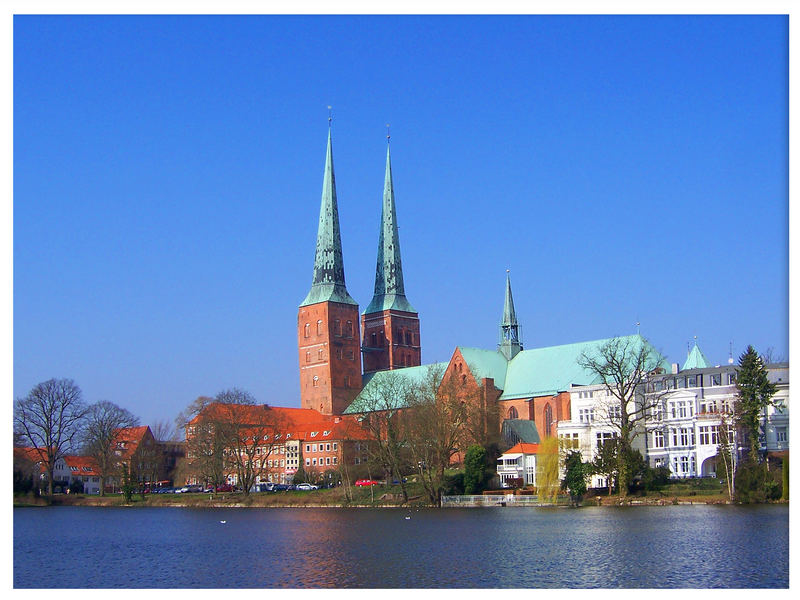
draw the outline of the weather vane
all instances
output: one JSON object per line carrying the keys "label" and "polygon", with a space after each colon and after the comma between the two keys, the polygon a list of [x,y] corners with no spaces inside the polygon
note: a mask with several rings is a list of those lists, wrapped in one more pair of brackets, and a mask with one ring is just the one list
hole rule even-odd
{"label": "weather vane", "polygon": [[330,105],[327,106],[329,113],[328,119],[329,123],[329,127],[331,126],[332,116],[332,106]]}
{"label": "weather vane", "polygon": [[390,139],[390,124],[387,123],[386,125],[387,129],[387,133],[386,137],[387,139],[387,143]]}

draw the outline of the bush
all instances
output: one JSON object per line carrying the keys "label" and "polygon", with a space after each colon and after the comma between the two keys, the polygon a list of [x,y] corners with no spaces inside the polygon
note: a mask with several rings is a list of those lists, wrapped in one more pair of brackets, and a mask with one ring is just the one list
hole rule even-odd
{"label": "bush", "polygon": [[464,472],[458,472],[451,475],[445,475],[442,486],[442,495],[459,495],[464,494]]}
{"label": "bush", "polygon": [[769,471],[766,464],[757,464],[750,461],[742,462],[737,468],[735,476],[735,498],[737,502],[748,503],[761,503],[771,500],[778,500],[782,494],[782,484],[780,476]]}
{"label": "bush", "polygon": [[481,445],[472,445],[467,450],[464,461],[465,472],[463,478],[464,493],[469,495],[478,494],[482,491],[485,477],[485,467],[486,451]]}

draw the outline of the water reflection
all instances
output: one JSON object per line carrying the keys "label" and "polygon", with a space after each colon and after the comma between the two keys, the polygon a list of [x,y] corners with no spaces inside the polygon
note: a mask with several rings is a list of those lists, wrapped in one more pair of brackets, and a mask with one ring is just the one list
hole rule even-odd
{"label": "water reflection", "polygon": [[[104,509],[82,508],[14,509],[14,581],[16,587],[269,588],[414,588],[781,587],[788,587],[788,507],[676,506],[619,508],[589,506],[578,510],[523,508],[463,509],[409,511],[401,509]],[[53,561],[40,551],[54,538],[59,540],[59,561]]]}

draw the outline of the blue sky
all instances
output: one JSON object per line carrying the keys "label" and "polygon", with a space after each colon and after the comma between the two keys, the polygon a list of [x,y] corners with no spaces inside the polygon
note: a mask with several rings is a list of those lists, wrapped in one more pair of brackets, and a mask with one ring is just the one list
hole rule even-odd
{"label": "blue sky", "polygon": [[502,310],[505,270],[509,268],[525,346],[532,348],[634,333],[637,326],[672,362],[683,362],[694,335],[709,360],[721,364],[750,344],[788,358],[788,19],[784,17],[558,17],[275,17],[19,16],[14,19],[14,394],[21,397],[37,382],[53,377],[73,377],[89,401],[111,400],[133,411],[147,424],[173,417],[196,397],[238,385],[270,405],[299,406],[296,309],[310,288],[327,131],[327,106],[332,104],[334,154],[347,288],[363,309],[372,297],[385,157],[385,124],[391,122],[393,171],[407,296],[420,313],[423,362],[447,360],[456,345],[494,348]]}

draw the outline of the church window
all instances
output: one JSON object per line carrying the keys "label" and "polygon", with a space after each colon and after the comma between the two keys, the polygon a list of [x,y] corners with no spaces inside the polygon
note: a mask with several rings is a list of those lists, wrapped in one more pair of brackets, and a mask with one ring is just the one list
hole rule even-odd
{"label": "church window", "polygon": [[308,364],[311,360],[311,355],[310,351],[307,351],[306,354],[306,361]]}
{"label": "church window", "polygon": [[348,320],[346,323],[346,327],[345,331],[346,337],[352,337],[353,335],[353,325],[352,321]]}
{"label": "church window", "polygon": [[406,331],[405,336],[406,345],[411,345],[411,333],[408,331]]}
{"label": "church window", "polygon": [[304,337],[306,338],[310,337],[310,324],[308,323],[306,323],[304,327]]}
{"label": "church window", "polygon": [[371,336],[371,346],[373,347],[377,347],[377,335],[376,333],[372,333]]}
{"label": "church window", "polygon": [[317,323],[317,331],[316,329],[317,335],[321,335],[323,332],[323,322],[322,320],[318,320]]}
{"label": "church window", "polygon": [[552,409],[549,403],[545,406],[544,414],[545,426],[545,431],[547,436],[552,436]]}
{"label": "church window", "polygon": [[318,387],[319,385],[319,377],[315,375],[313,378],[313,385],[314,387]]}
{"label": "church window", "polygon": [[324,353],[323,349],[319,349],[318,352],[318,360],[324,360]]}
{"label": "church window", "polygon": [[508,413],[508,418],[511,419],[518,419],[519,417],[518,412],[516,408],[512,406],[509,410]]}
{"label": "church window", "polygon": [[337,318],[334,322],[334,335],[337,336],[341,336],[342,332],[341,331],[341,321]]}

